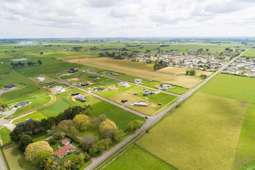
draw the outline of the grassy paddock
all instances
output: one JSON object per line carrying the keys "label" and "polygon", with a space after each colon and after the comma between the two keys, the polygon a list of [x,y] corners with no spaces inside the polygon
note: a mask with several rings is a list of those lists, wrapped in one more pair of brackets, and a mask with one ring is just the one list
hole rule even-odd
{"label": "grassy paddock", "polygon": [[255,79],[253,78],[244,77],[228,75],[224,74],[219,74],[221,75],[218,75],[205,86],[202,88],[202,92],[204,92],[213,95],[231,98],[234,99],[241,101],[254,103],[255,101]]}
{"label": "grassy paddock", "polygon": [[179,108],[175,110],[173,114],[169,115],[146,134],[138,143],[141,146],[158,157],[180,169],[186,170],[191,169],[224,170],[231,169],[235,154],[235,149],[238,143],[239,136],[242,120],[246,109],[246,105],[238,101],[226,98],[223,98],[202,93],[198,93],[190,99]]}
{"label": "grassy paddock", "polygon": [[[255,128],[255,105],[253,104],[251,104],[245,116],[245,118],[242,127],[239,142],[238,146],[236,150],[236,155],[234,164],[232,169],[237,170],[244,167],[251,162],[254,162],[255,158],[255,148],[254,146],[255,136],[254,132]],[[254,166],[252,167],[255,167],[255,163]]]}
{"label": "grassy paddock", "polygon": [[162,170],[174,170],[176,169],[167,163],[152,155],[148,152],[136,145],[134,145],[130,147],[125,151],[117,158],[113,160],[104,166],[99,169],[108,170],[155,170],[159,169]]}

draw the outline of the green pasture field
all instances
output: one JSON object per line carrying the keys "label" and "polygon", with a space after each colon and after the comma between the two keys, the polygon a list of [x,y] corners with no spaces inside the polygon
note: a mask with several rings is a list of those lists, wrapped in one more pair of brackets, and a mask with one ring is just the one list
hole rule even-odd
{"label": "green pasture field", "polygon": [[250,57],[248,58],[252,57],[255,57],[255,48],[251,48],[249,49],[241,56],[246,57]]}
{"label": "green pasture field", "polygon": [[5,127],[0,127],[0,138],[2,141],[2,143],[3,145],[9,143],[11,140],[9,134],[10,134],[10,130]]}
{"label": "green pasture field", "polygon": [[38,58],[35,60],[39,60],[39,59],[43,62],[41,63],[43,64],[34,66],[28,67],[14,69],[18,72],[24,75],[29,77],[33,77],[41,75],[46,75],[54,78],[56,77],[58,73],[67,73],[67,70],[72,67],[76,67],[78,65],[74,64],[68,63],[58,59],[54,58]]}
{"label": "green pasture field", "polygon": [[241,102],[235,100],[209,95],[202,92],[198,93],[165,118],[147,133],[142,139],[138,141],[138,145],[179,169],[183,169],[184,170],[189,169],[226,170],[231,169],[235,154],[235,149],[238,143],[240,130],[242,122],[242,120],[246,110],[246,105]]}
{"label": "green pasture field", "polygon": [[[249,165],[247,169],[251,168],[249,164],[255,161],[255,151],[254,144],[255,136],[254,132],[255,126],[255,106],[254,104],[250,104],[246,113],[243,123],[240,135],[239,143],[236,150],[236,154],[235,161],[233,165],[233,170],[239,170]],[[255,163],[251,166],[254,168],[255,167]]]}
{"label": "green pasture field", "polygon": [[17,124],[23,122],[24,122],[30,119],[39,121],[43,119],[47,119],[47,118],[43,113],[39,112],[36,112],[32,113],[28,115],[15,120],[14,121],[13,123]]}
{"label": "green pasture field", "polygon": [[254,167],[255,153],[253,142],[255,138],[253,133],[255,128],[254,121],[255,112],[254,101],[254,87],[255,79],[221,74],[219,74],[190,99],[170,114],[147,133],[143,138],[138,141],[138,145],[142,147],[151,153],[175,166],[179,169],[216,169],[221,170],[234,169],[236,170]]}
{"label": "green pasture field", "polygon": [[132,120],[144,120],[143,118],[128,112],[110,104],[103,101],[99,100],[92,96],[88,95],[87,96],[87,102],[91,107],[91,114],[97,116],[101,114],[105,114],[105,115],[116,123],[118,127],[124,130],[126,130],[128,126],[128,122]]}
{"label": "green pasture field", "polygon": [[115,159],[109,161],[109,164],[108,162],[102,167],[99,169],[108,170],[156,170],[174,170],[176,169],[167,163],[154,156],[140,147],[136,145],[132,145],[132,146],[122,153]]}
{"label": "green pasture field", "polygon": [[245,102],[249,102],[254,103],[255,101],[255,79],[246,77],[234,76],[225,74],[222,74],[218,75],[205,86],[203,87],[201,91],[209,94],[219,96],[226,97]]}

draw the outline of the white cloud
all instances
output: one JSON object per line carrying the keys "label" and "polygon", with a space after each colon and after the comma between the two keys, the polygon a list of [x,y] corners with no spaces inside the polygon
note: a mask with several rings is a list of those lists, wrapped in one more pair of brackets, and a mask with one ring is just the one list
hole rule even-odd
{"label": "white cloud", "polygon": [[164,1],[160,0],[74,0],[0,0],[0,38],[3,37],[92,37],[133,36],[131,37],[140,36],[166,36],[164,37],[178,36],[255,36],[255,32],[251,28],[255,28],[255,1],[251,0],[171,0]]}

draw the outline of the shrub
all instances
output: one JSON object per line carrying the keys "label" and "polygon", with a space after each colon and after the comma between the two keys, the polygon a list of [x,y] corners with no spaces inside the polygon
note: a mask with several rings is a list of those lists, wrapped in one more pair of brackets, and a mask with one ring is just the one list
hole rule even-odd
{"label": "shrub", "polygon": [[132,132],[138,129],[142,126],[143,122],[144,121],[138,120],[133,120],[129,122],[128,125],[128,130],[127,128],[128,132]]}
{"label": "shrub", "polygon": [[112,140],[108,138],[104,139],[103,139],[97,142],[97,145],[98,147],[101,151],[108,150],[112,144]]}
{"label": "shrub", "polygon": [[196,71],[193,69],[189,70],[187,70],[186,73],[187,76],[195,76],[196,75]]}
{"label": "shrub", "polygon": [[206,79],[207,77],[207,75],[203,74],[201,74],[200,77],[202,79]]}

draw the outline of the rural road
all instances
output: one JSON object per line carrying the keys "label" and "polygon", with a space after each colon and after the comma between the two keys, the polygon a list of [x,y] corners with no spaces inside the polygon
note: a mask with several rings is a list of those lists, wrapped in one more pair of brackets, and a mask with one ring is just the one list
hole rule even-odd
{"label": "rural road", "polygon": [[125,138],[123,141],[116,145],[108,151],[104,152],[101,156],[94,158],[92,158],[91,163],[84,169],[87,170],[93,170],[97,168],[99,166],[106,160],[115,154],[117,154],[124,150],[126,145],[133,143],[141,136],[147,132],[145,131],[149,129],[152,127],[168,113],[179,105],[185,101],[201,88],[203,86],[207,83],[214,77],[218,74],[220,73],[242,55],[245,51],[238,56],[234,58],[227,63],[219,69],[219,70],[212,74],[210,76],[195,87],[179,97],[176,101],[164,110],[152,117],[149,117],[146,121],[143,126],[134,133]]}

